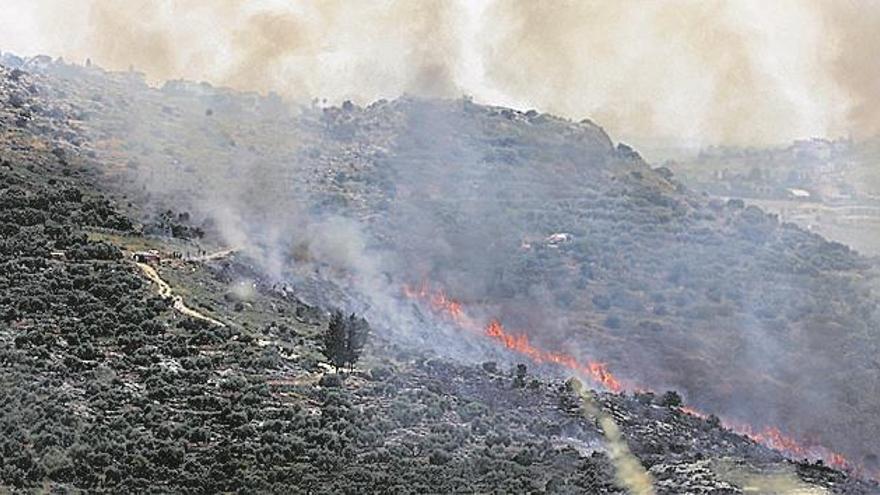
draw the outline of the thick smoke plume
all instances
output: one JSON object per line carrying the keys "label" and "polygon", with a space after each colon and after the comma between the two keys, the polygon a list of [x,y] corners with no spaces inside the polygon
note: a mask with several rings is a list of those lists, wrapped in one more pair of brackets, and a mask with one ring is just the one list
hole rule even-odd
{"label": "thick smoke plume", "polygon": [[40,51],[80,62],[89,59],[108,69],[124,70],[130,67],[143,72],[154,82],[172,79],[203,80],[241,90],[271,91],[294,98],[330,97],[336,99],[352,97],[368,98],[391,97],[407,92],[454,94],[454,83],[449,70],[456,57],[457,13],[449,3],[439,1],[350,3],[338,1],[298,2],[219,0],[116,1],[94,0],[73,4],[56,0],[21,2],[17,9],[4,9],[0,21],[5,36],[0,39],[0,47],[26,54]]}
{"label": "thick smoke plume", "polygon": [[846,0],[837,2],[824,4],[826,15],[830,20],[838,52],[833,65],[834,78],[845,90],[850,103],[848,116],[854,133],[863,136],[875,136],[880,130],[880,70],[880,61],[875,55],[880,44],[880,2],[873,0],[858,1]]}
{"label": "thick smoke plume", "polygon": [[406,92],[445,97],[467,92],[482,100],[599,120],[616,136],[635,141],[643,148],[654,145],[726,143],[735,144],[765,144],[813,135],[827,136],[876,134],[880,124],[876,83],[880,66],[873,54],[880,48],[880,3],[873,1],[782,0],[771,3],[751,0],[737,2],[678,0],[646,3],[628,0],[541,3],[517,0],[392,2],[303,2],[215,0],[113,1],[28,0],[6,5],[0,15],[0,48],[25,53],[44,52],[80,62],[88,58],[110,69],[142,69],[152,81],[180,78],[203,80],[244,90],[273,91],[294,99],[324,98],[369,101]]}

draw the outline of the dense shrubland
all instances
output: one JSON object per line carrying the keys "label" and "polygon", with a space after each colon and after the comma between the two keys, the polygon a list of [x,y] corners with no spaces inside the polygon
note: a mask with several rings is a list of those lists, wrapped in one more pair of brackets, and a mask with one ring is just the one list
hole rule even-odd
{"label": "dense shrubland", "polygon": [[[16,88],[17,105],[2,108],[0,119],[17,138],[4,149],[0,196],[0,380],[0,484],[17,488],[55,487],[105,491],[447,492],[529,491],[619,493],[598,430],[548,368],[533,376],[525,368],[500,365],[468,366],[434,359],[379,338],[355,370],[320,382],[321,369],[311,357],[283,355],[271,339],[290,339],[316,351],[326,317],[309,318],[308,328],[235,324],[221,329],[175,315],[111,242],[90,240],[89,231],[103,230],[197,238],[212,218],[196,206],[215,191],[201,182],[199,164],[211,164],[212,186],[246,185],[237,195],[219,195],[242,212],[256,236],[264,219],[288,220],[275,193],[283,191],[314,210],[367,218],[378,247],[396,249],[400,265],[415,271],[390,274],[408,283],[429,277],[469,306],[498,313],[507,324],[535,330],[534,340],[605,360],[622,376],[679,388],[687,400],[737,415],[782,410],[804,390],[838,390],[840,395],[812,394],[809,413],[787,416],[794,431],[815,425],[868,460],[864,439],[876,438],[876,396],[862,392],[878,378],[869,366],[877,346],[871,270],[864,258],[737,201],[724,203],[695,196],[664,173],[653,173],[628,146],[616,147],[595,124],[477,105],[467,100],[432,102],[406,99],[360,107],[306,109],[295,117],[267,98],[184,85],[151,90],[133,75],[51,66],[32,92]],[[620,422],[636,454],[658,479],[682,487],[696,480],[688,471],[708,458],[732,457],[779,464],[779,456],[719,428],[717,417],[699,421],[678,411],[679,394],[602,397],[602,405]],[[838,491],[847,491],[841,473],[800,466]],[[274,301],[266,320],[277,319],[279,307],[299,316],[304,306],[294,300]],[[768,341],[772,370],[758,360],[736,361]],[[83,149],[55,153],[27,132]],[[806,354],[816,382],[797,375]],[[551,247],[545,237],[569,232],[571,240]],[[126,199],[115,205],[94,190],[100,187]],[[244,301],[228,297],[236,314],[250,311]],[[75,116],[86,132],[69,129],[65,115]],[[714,475],[701,473],[699,482],[718,488]],[[204,271],[227,284],[223,271]],[[83,167],[81,154],[96,160]]]}
{"label": "dense shrubland", "polygon": [[[509,428],[532,419],[518,413],[503,419],[474,397],[466,400],[439,392],[438,385],[413,386],[412,378],[401,380],[392,366],[382,366],[329,387],[279,385],[292,389],[286,397],[266,378],[285,368],[284,360],[238,328],[216,328],[197,320],[174,318],[167,301],[157,297],[116,246],[88,240],[87,229],[94,227],[128,230],[132,226],[105,200],[94,200],[63,180],[50,182],[13,168],[0,174],[4,237],[0,257],[2,333],[0,343],[0,385],[4,391],[0,407],[0,484],[16,489],[49,486],[112,491],[249,491],[353,493],[381,490],[415,493],[461,490],[539,490],[549,483],[585,491],[599,486],[616,493],[607,459],[601,456],[583,459],[573,450],[555,448],[527,429],[512,433]],[[497,376],[502,390],[511,388],[516,377]],[[364,323],[356,318],[342,318],[359,330]],[[91,217],[95,203],[109,210]],[[360,379],[361,387],[353,389],[344,382]],[[461,422],[441,422],[458,416]]]}

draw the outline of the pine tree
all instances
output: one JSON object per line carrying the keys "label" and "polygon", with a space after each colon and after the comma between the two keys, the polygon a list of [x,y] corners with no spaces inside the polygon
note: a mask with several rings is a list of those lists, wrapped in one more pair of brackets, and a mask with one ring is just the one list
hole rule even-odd
{"label": "pine tree", "polygon": [[349,366],[350,371],[358,359],[366,342],[369,332],[369,326],[366,320],[357,316],[352,313],[349,317],[346,325],[345,354],[345,359]]}
{"label": "pine tree", "polygon": [[341,311],[336,310],[331,317],[328,327],[323,336],[323,352],[332,365],[333,364],[337,372],[346,363],[346,320]]}
{"label": "pine tree", "polygon": [[353,314],[345,317],[341,311],[337,310],[333,314],[323,337],[323,351],[328,360],[333,364],[337,372],[347,364],[350,371],[358,359],[367,340],[369,332],[369,325],[366,320]]}

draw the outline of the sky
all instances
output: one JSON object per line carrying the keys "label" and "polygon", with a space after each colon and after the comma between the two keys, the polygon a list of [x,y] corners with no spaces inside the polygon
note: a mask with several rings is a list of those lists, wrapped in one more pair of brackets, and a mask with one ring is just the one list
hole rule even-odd
{"label": "sky", "polygon": [[696,147],[710,145],[771,145],[808,137],[869,137],[880,131],[880,57],[880,0],[644,0],[530,2],[526,0],[367,0],[363,1],[199,0],[0,0],[0,49],[22,55],[46,54],[81,64],[88,58],[106,69],[143,71],[151,83],[183,78],[260,92],[274,91],[294,101],[327,98],[330,103],[350,99],[362,104],[406,94],[449,97],[472,96],[478,102],[551,112],[577,120],[588,118],[603,126],[614,138],[645,147]]}

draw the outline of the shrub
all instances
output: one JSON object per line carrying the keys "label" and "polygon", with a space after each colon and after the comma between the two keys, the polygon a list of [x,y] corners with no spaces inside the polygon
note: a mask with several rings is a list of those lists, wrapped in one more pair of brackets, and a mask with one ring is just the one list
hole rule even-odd
{"label": "shrub", "polygon": [[610,315],[605,319],[604,324],[605,326],[611,329],[619,329],[622,324],[621,318],[616,315]]}
{"label": "shrub", "polygon": [[681,396],[675,391],[668,391],[663,394],[661,401],[661,405],[665,407],[680,407],[683,402]]}

